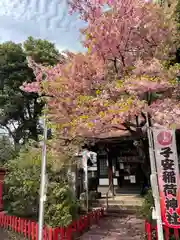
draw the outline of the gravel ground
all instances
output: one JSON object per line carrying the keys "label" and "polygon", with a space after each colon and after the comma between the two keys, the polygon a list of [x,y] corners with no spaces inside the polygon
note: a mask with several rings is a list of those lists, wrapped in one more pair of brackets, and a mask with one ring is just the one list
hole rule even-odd
{"label": "gravel ground", "polygon": [[12,232],[8,231],[4,229],[1,229],[0,227],[0,240],[22,240],[26,239],[24,238],[19,235]]}
{"label": "gravel ground", "polygon": [[137,217],[133,215],[129,215],[129,216],[120,217],[120,216],[113,217],[113,216],[106,217],[100,220],[100,222],[98,226],[96,225],[92,226],[90,230],[81,237],[80,240],[101,240],[99,239],[108,240],[140,240],[144,239],[145,235],[144,234],[144,222],[142,219],[138,219]]}

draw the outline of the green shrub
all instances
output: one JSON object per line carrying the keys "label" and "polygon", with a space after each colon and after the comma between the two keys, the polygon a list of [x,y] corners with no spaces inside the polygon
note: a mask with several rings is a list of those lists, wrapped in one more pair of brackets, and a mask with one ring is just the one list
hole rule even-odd
{"label": "green shrub", "polygon": [[152,193],[152,190],[148,190],[148,191],[144,198],[144,202],[143,203],[140,211],[142,216],[147,220],[150,222],[152,222],[152,209],[154,206],[154,201]]}
{"label": "green shrub", "polygon": [[[11,214],[22,217],[27,217],[37,219],[38,215],[39,197],[40,177],[41,149],[33,147],[25,147],[20,153],[16,159],[9,161],[6,165],[9,171],[5,178],[6,191],[4,196],[7,207],[8,205],[8,210]],[[47,157],[47,172],[48,176],[47,193],[47,200],[45,203],[45,224],[52,226],[66,225],[70,223],[73,219],[77,217],[78,204],[72,192],[70,187],[68,175],[65,169],[59,170],[56,172],[54,171],[53,162],[53,156],[49,155]]]}

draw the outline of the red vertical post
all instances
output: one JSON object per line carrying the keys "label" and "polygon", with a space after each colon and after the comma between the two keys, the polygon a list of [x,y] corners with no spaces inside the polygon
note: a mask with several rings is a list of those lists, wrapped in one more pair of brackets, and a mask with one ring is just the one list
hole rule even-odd
{"label": "red vertical post", "polygon": [[23,235],[24,231],[24,219],[21,219],[20,222],[20,226],[21,232]]}
{"label": "red vertical post", "polygon": [[44,225],[43,232],[43,240],[47,240],[47,229]]}
{"label": "red vertical post", "polygon": [[5,214],[4,219],[4,225],[5,229],[7,227],[7,223],[6,219],[7,221],[7,216]]}
{"label": "red vertical post", "polygon": [[81,216],[80,218],[77,222],[77,229],[80,234],[84,229],[84,224],[83,219]]}
{"label": "red vertical post", "polygon": [[36,233],[35,236],[37,237],[34,239],[38,240],[38,225],[37,223],[35,229]]}
{"label": "red vertical post", "polygon": [[31,239],[34,240],[35,240],[35,222],[31,222]]}
{"label": "red vertical post", "polygon": [[179,233],[178,229],[174,229],[174,235],[176,240],[180,239],[179,238]]}
{"label": "red vertical post", "polygon": [[145,231],[147,236],[147,240],[152,240],[151,235],[152,237],[151,232],[151,227],[150,223],[146,222],[145,223]]}
{"label": "red vertical post", "polygon": [[16,216],[15,218],[15,222],[14,220],[15,224],[15,228],[14,229],[16,233],[17,231],[17,222],[18,224],[17,220],[18,220]]}
{"label": "red vertical post", "polygon": [[165,240],[169,240],[169,228],[166,226],[164,226],[165,236]]}
{"label": "red vertical post", "polygon": [[53,240],[53,230],[54,229],[50,228],[48,230],[48,238],[46,239],[50,240]]}
{"label": "red vertical post", "polygon": [[27,220],[24,220],[23,228],[24,236],[27,237]]}
{"label": "red vertical post", "polygon": [[3,215],[1,213],[0,215],[0,225],[2,228],[2,219]]}
{"label": "red vertical post", "polygon": [[18,220],[17,227],[18,230],[17,230],[19,234],[21,231],[21,219],[19,217],[18,219],[17,222]]}
{"label": "red vertical post", "polygon": [[61,227],[62,228],[56,228],[54,229],[53,240],[65,240],[66,239],[65,236],[65,228]]}
{"label": "red vertical post", "polygon": [[28,221],[27,226],[27,231],[28,239],[32,238],[31,237],[31,221]]}
{"label": "red vertical post", "polygon": [[11,221],[11,230],[14,231],[15,222],[15,218],[16,217],[12,216]]}
{"label": "red vertical post", "polygon": [[3,213],[2,224],[3,222],[2,226],[5,227],[5,215]]}
{"label": "red vertical post", "polygon": [[10,216],[10,221],[9,226],[10,224],[10,229],[12,229],[12,216]]}

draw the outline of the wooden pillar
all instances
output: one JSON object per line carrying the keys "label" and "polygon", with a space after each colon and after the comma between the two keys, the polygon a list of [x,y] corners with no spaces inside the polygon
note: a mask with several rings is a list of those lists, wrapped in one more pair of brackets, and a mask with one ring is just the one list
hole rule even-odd
{"label": "wooden pillar", "polygon": [[5,174],[5,169],[1,168],[0,168],[0,211],[4,210],[3,209],[3,185]]}

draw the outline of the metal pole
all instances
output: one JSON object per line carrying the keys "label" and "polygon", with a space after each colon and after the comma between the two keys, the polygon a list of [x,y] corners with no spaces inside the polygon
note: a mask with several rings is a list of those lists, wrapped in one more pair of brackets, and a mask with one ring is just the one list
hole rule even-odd
{"label": "metal pole", "polygon": [[47,134],[47,130],[46,119],[44,115],[43,125],[44,129],[43,137],[42,148],[42,152],[41,169],[41,174],[40,191],[39,208],[39,219],[38,224],[39,222],[38,231],[38,240],[42,240],[43,238],[43,234],[44,216],[44,203],[46,199],[46,146]]}
{"label": "metal pole", "polygon": [[88,167],[87,162],[88,158],[87,154],[87,150],[86,149],[83,153],[83,165],[85,177],[84,182],[86,193],[86,203],[87,213],[89,210],[89,196],[88,181]]}
{"label": "metal pole", "polygon": [[163,228],[162,223],[161,215],[160,200],[159,190],[158,183],[156,165],[155,160],[154,149],[152,132],[150,128],[149,123],[148,115],[146,114],[147,125],[147,129],[149,145],[150,162],[151,166],[151,184],[153,195],[154,198],[156,215],[157,225],[158,239],[160,240],[164,240]]}
{"label": "metal pole", "polygon": [[87,213],[89,210],[89,195],[88,182],[88,165],[86,168],[86,194],[87,208]]}

